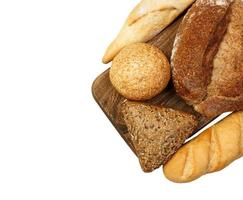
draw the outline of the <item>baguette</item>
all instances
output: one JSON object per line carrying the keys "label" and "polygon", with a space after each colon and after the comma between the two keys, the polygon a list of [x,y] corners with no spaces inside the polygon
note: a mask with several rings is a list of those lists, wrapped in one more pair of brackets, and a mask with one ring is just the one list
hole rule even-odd
{"label": "baguette", "polygon": [[234,113],[217,124],[207,130],[197,137],[193,139],[186,144],[181,148],[163,168],[165,176],[171,181],[180,183],[192,181],[206,174],[218,171],[224,168],[235,160],[243,156],[243,111],[239,111],[241,112]]}
{"label": "baguette", "polygon": [[143,42],[147,42],[159,33],[165,28],[180,14],[189,6],[195,1],[193,0],[179,0],[181,1],[175,0],[142,0],[134,9],[130,14],[127,19],[125,23],[117,37],[110,45],[107,50],[103,58],[103,63],[108,63],[118,54],[121,49],[127,45],[134,43]]}

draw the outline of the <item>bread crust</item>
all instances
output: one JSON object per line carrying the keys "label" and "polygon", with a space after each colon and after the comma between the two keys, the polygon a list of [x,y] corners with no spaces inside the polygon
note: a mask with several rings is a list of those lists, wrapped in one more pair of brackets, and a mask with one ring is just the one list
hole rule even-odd
{"label": "bread crust", "polygon": [[[179,29],[174,46],[172,57],[172,73],[174,85],[178,94],[189,104],[194,106],[197,111],[209,118],[214,117],[226,111],[231,111],[243,109],[242,95],[243,93],[243,72],[242,51],[243,32],[242,20],[243,22],[242,2],[238,0],[231,4],[231,0],[198,0],[189,11],[185,17]],[[235,26],[239,26],[236,28],[231,28]]]}
{"label": "bread crust", "polygon": [[211,78],[211,81],[207,88],[207,97],[199,104],[195,106],[195,110],[207,116],[215,116],[221,113],[228,111],[235,111],[243,109],[243,1],[236,0],[230,7],[230,22],[226,33],[220,45],[219,50],[214,58],[213,65],[214,66],[213,71]]}
{"label": "bread crust", "polygon": [[[197,1],[188,12],[185,16],[181,24],[177,35],[172,56],[172,64],[173,80],[176,90],[182,98],[183,97],[190,105],[196,104],[202,101],[205,97],[207,93],[207,86],[210,81],[210,77],[212,72],[212,68],[211,65],[203,65],[203,61],[206,61],[205,54],[207,50],[210,43],[210,40],[213,41],[214,33],[217,32],[217,28],[225,17],[229,4],[222,5],[212,4],[204,4],[205,1]],[[224,33],[225,32],[221,32],[221,35],[217,34],[218,38],[222,38]],[[214,41],[219,43],[220,39]],[[214,46],[212,44],[209,46]]]}
{"label": "bread crust", "polygon": [[221,170],[227,166],[235,160],[243,156],[243,111],[234,113],[226,118],[222,121],[210,128],[205,131],[198,136],[187,143],[182,147],[179,150],[172,158],[164,167],[163,170],[166,177],[170,180],[174,182],[180,183],[189,182],[194,180],[208,173],[215,172]]}
{"label": "bread crust", "polygon": [[121,30],[115,39],[109,46],[106,51],[102,61],[106,64],[113,60],[114,57],[119,53],[121,49],[130,44],[141,42],[146,42],[152,39],[171,23],[175,20],[177,16],[183,12],[186,8],[192,4],[195,0],[161,0],[142,0],[133,10],[128,17],[126,21]]}
{"label": "bread crust", "polygon": [[152,98],[157,95],[166,88],[171,77],[171,73],[170,66],[169,62],[166,57],[161,50],[154,46],[149,44],[143,43],[137,43],[126,46],[117,56],[114,60],[109,74],[112,85],[114,86],[119,93],[128,99],[133,100],[147,100]]}

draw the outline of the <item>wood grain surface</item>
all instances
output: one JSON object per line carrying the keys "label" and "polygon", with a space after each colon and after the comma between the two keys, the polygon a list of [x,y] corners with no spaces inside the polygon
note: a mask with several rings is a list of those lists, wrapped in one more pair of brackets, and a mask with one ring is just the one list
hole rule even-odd
{"label": "wood grain surface", "polygon": [[[109,79],[109,68],[99,76],[97,78],[94,82],[92,88],[93,97],[111,122],[117,130],[122,137],[133,151],[136,155],[136,152],[133,146],[128,133],[127,128],[122,118],[122,115],[119,109],[119,105],[126,99],[118,93],[113,87]],[[199,125],[198,130],[204,126],[212,120],[206,119],[194,111],[192,107],[189,106],[176,94],[171,81],[168,86],[161,94],[150,100],[146,102],[155,105],[160,105],[191,113],[197,116],[199,120]],[[171,54],[176,33],[178,29],[180,23],[184,14],[183,14],[168,27],[158,35],[150,41],[148,43],[155,45],[159,48],[164,52],[168,59],[170,59]]]}

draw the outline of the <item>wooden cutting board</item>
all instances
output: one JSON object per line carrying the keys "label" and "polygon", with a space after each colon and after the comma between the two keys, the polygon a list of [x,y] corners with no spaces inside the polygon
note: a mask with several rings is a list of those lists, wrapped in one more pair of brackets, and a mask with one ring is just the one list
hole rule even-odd
{"label": "wooden cutting board", "polygon": [[[109,69],[96,78],[93,84],[92,89],[93,96],[96,101],[100,107],[114,126],[125,141],[133,151],[136,155],[136,152],[133,146],[126,126],[122,118],[121,113],[119,109],[119,105],[126,99],[115,91],[109,79]],[[199,126],[198,130],[203,127],[211,121],[202,117],[202,116],[194,111],[192,107],[188,106],[176,93],[173,87],[172,81],[168,86],[161,94],[150,100],[146,102],[152,104],[156,105],[160,105],[191,113],[197,116],[199,120]],[[150,41],[148,43],[155,45],[163,51],[169,60],[172,50],[175,37],[177,31],[184,14],[183,14],[172,24],[164,30],[158,35]]]}

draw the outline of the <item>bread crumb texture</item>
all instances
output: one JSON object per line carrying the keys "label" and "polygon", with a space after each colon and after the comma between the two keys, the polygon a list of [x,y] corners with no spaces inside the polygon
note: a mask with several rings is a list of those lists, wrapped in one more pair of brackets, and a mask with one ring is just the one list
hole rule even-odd
{"label": "bread crumb texture", "polygon": [[127,126],[130,137],[135,149],[139,159],[142,169],[146,172],[150,172],[154,170],[167,162],[170,158],[179,148],[189,136],[190,136],[197,126],[197,119],[193,115],[172,109],[159,106],[155,106],[129,101],[127,101],[122,104],[122,113]]}

